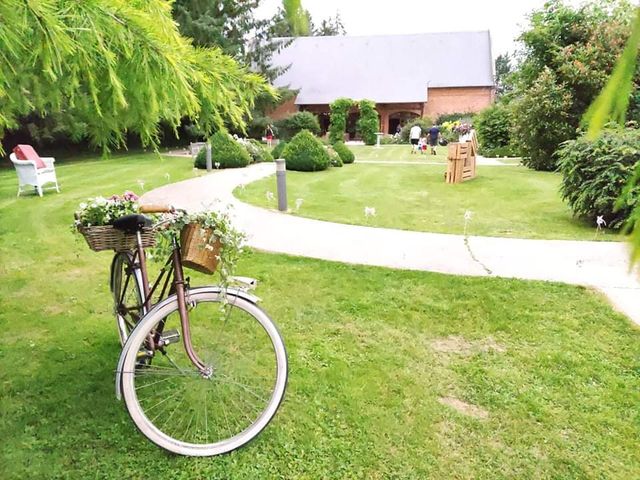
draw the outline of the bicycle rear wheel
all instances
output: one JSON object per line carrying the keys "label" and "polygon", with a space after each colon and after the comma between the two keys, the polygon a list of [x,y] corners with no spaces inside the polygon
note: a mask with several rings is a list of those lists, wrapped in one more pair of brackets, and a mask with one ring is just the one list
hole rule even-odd
{"label": "bicycle rear wheel", "polygon": [[[219,287],[205,287],[191,290],[187,297],[193,349],[211,370],[209,374],[201,374],[187,357],[180,334],[180,321],[176,296],[172,296],[149,312],[133,332],[123,351],[121,386],[126,407],[137,428],[152,442],[165,449],[178,454],[192,456],[210,456],[225,453],[241,447],[258,435],[273,418],[284,396],[287,377],[287,359],[283,340],[267,314],[254,303],[230,291],[226,294],[228,303],[223,306]],[[147,341],[150,334],[163,346],[151,354]]]}
{"label": "bicycle rear wheel", "polygon": [[114,312],[121,345],[124,345],[130,333],[145,313],[143,295],[143,288],[142,275],[140,269],[135,265],[132,254],[128,252],[119,252],[114,256],[111,267],[111,279],[110,284],[114,302]]}

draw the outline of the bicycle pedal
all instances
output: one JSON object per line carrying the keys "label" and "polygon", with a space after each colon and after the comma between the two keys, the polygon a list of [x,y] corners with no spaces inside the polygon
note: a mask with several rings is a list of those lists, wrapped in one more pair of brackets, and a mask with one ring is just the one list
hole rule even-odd
{"label": "bicycle pedal", "polygon": [[165,346],[170,344],[177,343],[180,339],[180,334],[177,330],[173,329],[175,330],[169,330],[163,333],[160,337],[160,344],[161,346]]}
{"label": "bicycle pedal", "polygon": [[149,350],[145,349],[140,349],[137,353],[136,355],[137,361],[147,359],[153,357],[153,352]]}

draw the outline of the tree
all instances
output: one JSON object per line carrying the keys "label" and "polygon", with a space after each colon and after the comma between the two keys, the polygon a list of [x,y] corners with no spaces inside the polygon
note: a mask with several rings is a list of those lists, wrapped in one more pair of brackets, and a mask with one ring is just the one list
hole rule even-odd
{"label": "tree", "polygon": [[284,69],[272,67],[270,60],[272,55],[287,43],[283,40],[275,38],[273,20],[256,18],[255,11],[263,0],[176,0],[173,5],[173,16],[177,23],[181,34],[192,39],[195,45],[206,47],[219,47],[222,51],[271,80],[282,73]]}
{"label": "tree", "polygon": [[495,61],[495,77],[496,91],[497,97],[507,93],[513,89],[512,85],[510,81],[510,77],[513,72],[513,69],[511,63],[511,56],[508,54],[502,54],[497,57]]}
{"label": "tree", "polygon": [[[514,123],[521,133],[516,136],[525,157],[533,159],[529,164],[534,167],[554,168],[553,154],[561,142],[576,137],[581,118],[606,81],[630,33],[632,6],[624,0],[610,0],[590,3],[577,8],[566,5],[560,0],[551,0],[541,9],[530,14],[531,28],[523,33],[520,39],[524,46],[521,63],[514,77],[514,98],[520,99],[520,106],[514,109]],[[523,125],[538,125],[546,123],[549,119],[553,121],[555,132],[552,139],[547,135],[539,137],[540,141],[530,135],[524,135]],[[555,115],[559,105],[557,101],[546,104],[535,98],[534,92],[559,101],[563,106],[561,121]],[[553,92],[550,96],[538,89],[543,84]],[[633,84],[638,85],[640,78],[636,73]],[[531,105],[530,109],[521,107]]]}
{"label": "tree", "polygon": [[218,49],[197,48],[181,37],[171,16],[171,5],[163,0],[130,1],[126,0],[94,0],[90,2],[67,0],[41,0],[37,2],[25,2],[21,0],[3,0],[0,5],[0,57],[5,65],[0,71],[0,134],[17,126],[19,118],[34,113],[41,115],[68,115],[83,129],[79,135],[104,148],[124,146],[127,131],[137,134],[144,145],[157,145],[160,121],[175,129],[184,117],[191,118],[204,133],[223,128],[227,124],[242,127],[257,95],[270,89],[262,77],[250,73]]}
{"label": "tree", "polygon": [[334,18],[330,17],[327,19],[323,19],[317,27],[313,23],[311,28],[313,36],[328,36],[345,35],[346,31],[339,12],[338,12]]}

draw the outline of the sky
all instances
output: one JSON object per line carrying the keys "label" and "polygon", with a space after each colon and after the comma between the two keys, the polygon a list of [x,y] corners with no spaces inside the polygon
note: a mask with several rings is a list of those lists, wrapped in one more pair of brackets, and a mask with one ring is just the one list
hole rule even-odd
{"label": "sky", "polygon": [[[517,47],[514,40],[528,24],[526,16],[530,12],[543,6],[545,0],[375,0],[302,0],[303,7],[309,11],[315,23],[319,23],[322,19],[334,16],[339,12],[348,35],[404,34],[452,31],[467,31],[490,30],[494,58],[500,54],[514,51]],[[281,0],[264,0],[257,13],[262,17],[271,17],[281,4]],[[569,0],[565,3],[576,5],[584,4],[586,0]]]}

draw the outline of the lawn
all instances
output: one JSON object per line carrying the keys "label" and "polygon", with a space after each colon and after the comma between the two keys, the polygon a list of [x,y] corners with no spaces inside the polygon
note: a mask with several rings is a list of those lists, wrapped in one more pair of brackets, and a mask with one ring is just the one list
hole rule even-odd
{"label": "lawn", "polygon": [[[411,154],[411,145],[405,144],[403,145],[382,145],[380,148],[361,145],[349,145],[349,147],[355,154],[358,161],[411,162],[446,163],[448,148],[445,146],[437,146],[437,155],[425,154]],[[498,161],[509,164],[520,164],[520,158],[499,158]]]}
{"label": "lawn", "polygon": [[[292,214],[335,222],[430,232],[462,234],[464,230],[464,214],[469,209],[473,214],[467,230],[472,235],[524,238],[594,240],[595,227],[573,218],[567,205],[562,202],[559,193],[560,175],[549,172],[537,172],[518,166],[478,166],[478,175],[474,180],[458,184],[446,184],[443,177],[445,165],[417,165],[355,164],[313,173],[287,172],[287,191]],[[235,191],[237,198],[262,207],[275,208],[275,202],[267,198],[266,191],[275,192],[275,177],[269,177]],[[376,217],[364,217],[364,207],[376,207]],[[618,240],[621,236],[607,232],[597,239]],[[295,199],[303,199],[299,210],[295,210]]]}
{"label": "lawn", "polygon": [[[145,479],[152,475],[165,479],[469,478],[640,478],[639,374],[640,331],[590,290],[561,284],[461,277],[355,266],[252,252],[242,261],[240,273],[260,279],[258,293],[279,326],[290,354],[290,374],[287,398],[274,421],[255,442],[237,452],[215,459],[190,459],[168,455],[146,442],[134,427],[113,392],[113,373],[119,350],[108,290],[109,253],[93,253],[68,229],[76,204],[85,197],[139,188],[136,181],[143,180],[146,188],[193,175],[189,161],[148,155],[68,163],[57,168],[63,193],[15,199],[15,172],[0,170],[0,383],[0,479],[74,478]],[[209,281],[199,274],[191,274],[193,284]]]}

